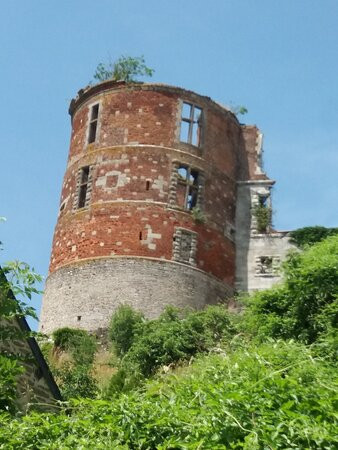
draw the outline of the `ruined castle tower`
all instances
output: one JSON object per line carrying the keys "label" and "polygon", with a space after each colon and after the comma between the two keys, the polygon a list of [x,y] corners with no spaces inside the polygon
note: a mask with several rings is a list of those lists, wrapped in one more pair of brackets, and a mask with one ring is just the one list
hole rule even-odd
{"label": "ruined castle tower", "polygon": [[[253,203],[266,203],[273,183],[260,169],[261,135],[256,127],[241,125],[233,113],[206,97],[180,88],[164,85],[107,81],[80,91],[70,105],[72,132],[69,156],[63,183],[58,219],[54,236],[49,272],[43,301],[40,330],[47,333],[62,326],[79,327],[91,330],[107,326],[112,313],[119,304],[127,303],[151,317],[158,315],[166,304],[199,308],[225,299],[231,295],[235,286],[236,243],[235,236],[239,235],[237,263],[241,267],[237,286],[248,288],[245,278],[247,242],[252,233],[259,234],[249,213]],[[236,233],[236,221],[241,227],[240,233]]]}

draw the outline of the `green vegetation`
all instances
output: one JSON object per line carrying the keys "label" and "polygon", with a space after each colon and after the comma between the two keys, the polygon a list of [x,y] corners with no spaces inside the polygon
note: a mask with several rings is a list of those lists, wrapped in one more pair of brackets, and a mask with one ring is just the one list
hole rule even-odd
{"label": "green vegetation", "polygon": [[62,397],[66,400],[74,398],[95,398],[97,395],[99,390],[95,379],[91,372],[92,367],[83,365],[74,365],[65,363],[61,368],[54,368],[54,374],[62,394]]}
{"label": "green vegetation", "polygon": [[312,245],[323,240],[329,236],[338,234],[338,228],[328,228],[321,226],[309,226],[292,231],[289,233],[290,237],[290,241],[297,246],[302,249],[304,249],[306,245]]}
{"label": "green vegetation", "polygon": [[73,359],[76,364],[82,366],[87,366],[93,363],[95,352],[97,347],[96,342],[94,337],[90,335],[84,330],[77,329],[73,329],[66,327],[57,330],[53,332],[54,345],[57,349],[69,352]]}
{"label": "green vegetation", "polygon": [[[25,298],[30,300],[33,294],[39,292],[35,285],[41,281],[41,277],[37,274],[25,263],[14,261],[3,266],[0,272],[0,412],[5,411],[13,413],[17,411],[16,399],[17,393],[17,382],[19,375],[25,371],[22,363],[26,360],[26,355],[17,352],[11,345],[13,340],[18,340],[27,338],[28,336],[17,328],[15,321],[15,317],[20,317],[27,316],[36,317],[34,309],[26,304],[23,299]],[[13,296],[16,295],[19,301]]]}
{"label": "green vegetation", "polygon": [[240,115],[244,115],[248,113],[248,109],[245,106],[241,105],[231,105],[230,107],[230,111],[237,116]]}
{"label": "green vegetation", "polygon": [[192,365],[170,375],[161,376],[147,384],[145,388],[108,400],[90,400],[73,401],[68,404],[68,410],[55,415],[31,414],[21,419],[14,419],[7,415],[2,416],[3,427],[0,433],[0,445],[6,448],[24,449],[28,448],[51,449],[67,448],[98,449],[138,448],[143,449],[212,449],[243,448],[248,450],[268,448],[279,449],[294,448],[333,449],[337,422],[335,406],[337,385],[334,381],[334,372],[321,361],[313,359],[308,349],[301,344],[277,342],[251,346],[236,341],[225,348],[225,354],[198,357]]}
{"label": "green vegetation", "polygon": [[272,216],[272,210],[269,206],[259,204],[254,207],[253,212],[255,219],[256,217],[257,227],[257,231],[260,233],[264,233],[268,231],[270,226],[271,226]]}
{"label": "green vegetation", "polygon": [[17,361],[11,358],[4,356],[0,354],[0,418],[1,416],[1,411],[7,411],[13,413],[16,411],[16,407],[15,403],[17,392],[16,390],[17,386],[17,379],[19,375],[23,373],[24,369]]}
{"label": "green vegetation", "polygon": [[206,217],[203,211],[198,207],[193,207],[191,211],[193,219],[194,219],[196,223],[200,223],[201,224],[206,223]]}
{"label": "green vegetation", "polygon": [[110,336],[119,357],[116,361],[117,371],[112,375],[109,389],[99,390],[95,378],[95,364],[74,357],[82,339],[78,330],[58,330],[52,352],[69,352],[70,358],[59,381],[68,401],[61,406],[58,414],[33,412],[23,417],[16,417],[9,411],[0,413],[0,448],[24,449],[28,448],[51,449],[67,448],[96,449],[294,449],[333,449],[337,441],[337,359],[338,235],[334,235],[299,252],[292,253],[284,265],[285,281],[277,287],[249,296],[243,300],[246,306],[244,313],[231,315],[224,306],[211,306],[202,311],[184,311],[169,307],[157,320],[148,320],[127,306],[121,306],[112,318]]}
{"label": "green vegetation", "polygon": [[[234,328],[231,324],[229,314],[224,306],[211,306],[202,311],[181,311],[169,306],[158,319],[144,321],[139,324],[134,333],[134,337],[129,349],[122,360],[119,370],[111,379],[110,392],[126,391],[139,385],[144,379],[154,375],[159,368],[171,366],[188,360],[198,353],[206,352],[222,340],[227,338],[234,334]],[[116,314],[120,316],[119,309]],[[123,328],[123,322],[120,327]]]}
{"label": "green vegetation", "polygon": [[113,316],[111,321],[110,330],[110,337],[114,344],[117,355],[120,356],[124,355],[128,351],[131,346],[135,336],[136,331],[138,326],[141,325],[144,319],[142,314],[133,310],[129,305],[121,305]]}
{"label": "green vegetation", "polygon": [[302,253],[295,252],[290,255],[284,267],[285,281],[282,285],[265,291],[258,292],[247,299],[247,307],[243,324],[244,329],[256,334],[263,340],[268,336],[273,338],[296,339],[308,344],[320,341],[326,334],[331,334],[333,329],[337,326],[338,318],[338,234],[328,238],[324,241],[314,245]]}
{"label": "green vegetation", "polygon": [[76,329],[66,327],[57,330],[53,332],[54,345],[49,342],[42,344],[43,352],[53,370],[54,375],[59,385],[62,395],[64,399],[77,398],[94,398],[98,392],[98,388],[97,383],[93,375],[94,370],[93,366],[95,354],[97,348],[96,339],[84,330]]}
{"label": "green vegetation", "polygon": [[141,76],[152,77],[154,70],[146,66],[144,57],[142,56],[138,57],[122,56],[115,61],[107,64],[100,63],[97,67],[94,75],[94,79],[100,82],[108,80],[120,81],[121,80],[129,83],[137,81],[135,78]]}

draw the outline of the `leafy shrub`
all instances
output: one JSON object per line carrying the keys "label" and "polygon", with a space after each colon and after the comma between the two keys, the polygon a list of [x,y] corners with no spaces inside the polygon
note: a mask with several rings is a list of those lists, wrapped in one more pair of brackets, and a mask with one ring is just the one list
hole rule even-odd
{"label": "leafy shrub", "polygon": [[202,224],[206,223],[206,216],[202,210],[198,207],[194,207],[191,211],[192,215],[193,218],[196,223]]}
{"label": "leafy shrub", "polygon": [[200,352],[205,352],[222,339],[231,336],[234,332],[234,328],[230,320],[229,314],[224,306],[209,306],[203,311],[181,311],[169,306],[158,319],[145,321],[137,326],[136,337],[122,361],[121,367],[117,374],[113,375],[111,383],[111,392],[117,391],[119,387],[124,391],[136,386],[143,378],[153,375],[161,366],[165,366],[186,360]]}
{"label": "leafy shrub", "polygon": [[101,63],[97,66],[94,78],[99,81],[103,81],[112,79],[116,81],[123,80],[127,82],[135,82],[135,76],[145,76],[152,77],[154,70],[146,66],[144,56],[138,57],[122,56],[114,62],[110,62],[109,64],[105,64]]}
{"label": "leafy shrub", "polygon": [[54,347],[53,343],[49,341],[41,340],[38,339],[38,343],[41,351],[48,364],[50,364],[50,356],[53,351]]}
{"label": "leafy shrub", "polygon": [[97,384],[95,378],[91,375],[89,367],[82,366],[73,366],[67,365],[59,369],[56,369],[54,373],[60,386],[62,395],[65,400],[72,398],[95,398],[98,392]]}
{"label": "leafy shrub", "polygon": [[110,327],[110,337],[114,344],[118,357],[126,353],[132,345],[135,335],[138,326],[142,323],[144,319],[142,314],[134,310],[128,305],[120,305],[115,312],[112,317]]}
{"label": "leafy shrub", "polygon": [[309,344],[314,342],[323,336],[329,329],[336,330],[338,318],[337,307],[338,279],[338,234],[314,245],[302,253],[292,253],[284,266],[285,282],[280,286],[264,291],[256,293],[247,300],[248,305],[243,322],[244,328],[264,339],[267,336],[298,339]]}
{"label": "leafy shrub", "polygon": [[93,363],[95,352],[97,347],[95,338],[89,334],[84,330],[74,329],[66,327],[56,330],[53,332],[54,346],[64,351],[69,351],[74,361],[78,365],[89,365]]}
{"label": "leafy shrub", "polygon": [[253,213],[256,219],[257,227],[257,231],[260,233],[264,233],[267,231],[271,224],[272,218],[272,209],[267,206],[258,204],[253,210]]}
{"label": "leafy shrub", "polygon": [[66,351],[70,350],[76,341],[76,339],[86,333],[84,330],[77,329],[73,329],[68,327],[66,327],[55,330],[52,335],[54,340],[54,345],[60,349],[64,351]]}
{"label": "leafy shrub", "polygon": [[290,242],[303,249],[306,245],[312,245],[323,240],[329,236],[338,234],[338,228],[328,228],[321,226],[309,226],[294,230],[289,233],[290,238]]}
{"label": "leafy shrub", "polygon": [[0,355],[0,411],[14,412],[16,408],[15,403],[17,396],[17,380],[18,376],[24,372],[23,367],[19,365],[19,363],[11,358],[5,357],[7,356]]}
{"label": "leafy shrub", "polygon": [[37,448],[41,449],[80,448],[198,449],[220,449],[227,448],[252,450],[265,449],[333,449],[337,441],[337,421],[336,406],[338,387],[335,371],[319,360],[314,359],[306,347],[295,343],[273,342],[232,351],[229,344],[226,356],[210,355],[200,357],[190,366],[178,373],[160,378],[147,384],[144,390],[130,393],[110,401],[86,400],[72,401],[61,414],[32,414],[16,419],[3,418],[0,433],[0,448]]}

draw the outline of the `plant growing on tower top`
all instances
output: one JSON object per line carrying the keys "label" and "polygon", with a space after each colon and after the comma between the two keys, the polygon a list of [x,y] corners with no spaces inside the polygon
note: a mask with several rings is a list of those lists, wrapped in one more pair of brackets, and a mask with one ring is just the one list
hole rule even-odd
{"label": "plant growing on tower top", "polygon": [[122,55],[115,61],[107,64],[99,63],[94,74],[94,79],[100,82],[108,80],[131,82],[138,81],[134,78],[139,76],[144,77],[152,77],[154,70],[146,66],[144,56],[136,57],[124,56]]}

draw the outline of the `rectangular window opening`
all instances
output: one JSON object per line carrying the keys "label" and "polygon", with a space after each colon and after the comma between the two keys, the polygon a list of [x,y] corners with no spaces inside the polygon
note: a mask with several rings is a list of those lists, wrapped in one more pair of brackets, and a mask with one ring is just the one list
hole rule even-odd
{"label": "rectangular window opening", "polygon": [[149,190],[150,188],[150,182],[148,179],[146,182],[146,190]]}
{"label": "rectangular window opening", "polygon": [[263,274],[268,274],[272,273],[273,265],[273,261],[272,257],[266,256],[261,256],[260,259],[260,273]]}
{"label": "rectangular window opening", "polygon": [[78,204],[78,208],[82,208],[85,206],[88,186],[89,170],[89,166],[81,168],[80,182],[79,193]]}
{"label": "rectangular window opening", "polygon": [[180,165],[178,169],[178,178],[177,197],[177,201],[178,205],[188,210],[192,210],[197,204],[199,188],[199,172],[196,170],[184,165]]}
{"label": "rectangular window opening", "polygon": [[180,137],[180,141],[191,144],[198,147],[201,143],[201,139],[202,119],[203,113],[202,109],[194,105],[189,103],[183,102],[182,111],[181,122]]}
{"label": "rectangular window opening", "polygon": [[197,234],[189,230],[180,228],[176,228],[173,237],[173,259],[180,262],[191,265],[196,265]]}
{"label": "rectangular window opening", "polygon": [[98,118],[99,104],[97,104],[92,107],[91,116],[91,120],[96,120]]}
{"label": "rectangular window opening", "polygon": [[258,198],[259,206],[263,207],[267,207],[268,205],[268,196],[266,195],[259,195]]}
{"label": "rectangular window opening", "polygon": [[89,144],[95,142],[96,138],[98,121],[99,105],[100,104],[97,104],[92,106],[90,116],[89,131],[88,138],[88,142]]}
{"label": "rectangular window opening", "polygon": [[82,316],[77,316],[77,320],[78,322],[81,321]]}

